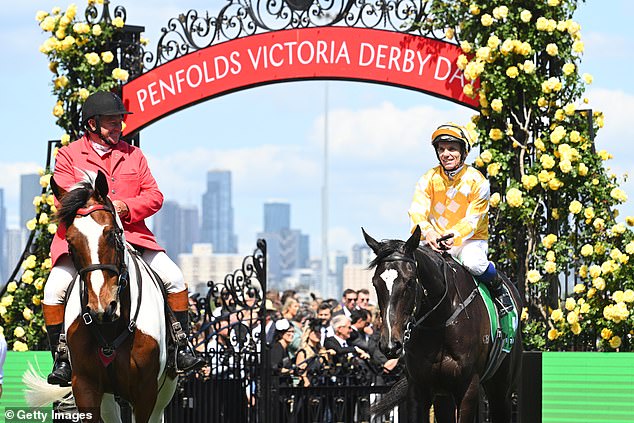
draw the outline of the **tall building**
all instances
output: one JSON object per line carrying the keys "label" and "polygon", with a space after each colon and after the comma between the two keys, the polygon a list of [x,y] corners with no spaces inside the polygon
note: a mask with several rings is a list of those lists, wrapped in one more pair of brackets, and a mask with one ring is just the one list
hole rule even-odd
{"label": "tall building", "polygon": [[26,222],[35,217],[35,209],[33,203],[34,197],[41,195],[42,188],[39,182],[41,177],[37,174],[24,174],[20,176],[20,220],[19,224],[21,229],[23,229],[23,238],[28,231],[25,226]]}
{"label": "tall building", "polygon": [[290,229],[290,203],[274,202],[268,202],[264,204],[264,232],[278,232],[286,229]]}
{"label": "tall building", "polygon": [[234,232],[234,217],[232,203],[231,171],[225,171],[217,170],[207,172],[207,190],[203,196],[202,201],[202,218],[201,237],[200,241],[204,243],[211,243],[215,252],[219,253],[237,253],[237,237]]}
{"label": "tall building", "polygon": [[160,245],[165,248],[168,255],[176,262],[178,258],[179,254],[190,252],[193,243],[197,242],[197,238],[199,231],[198,209],[194,206],[181,207],[176,201],[165,201],[160,211],[154,216],[153,223],[153,231]]}
{"label": "tall building", "polygon": [[5,243],[5,267],[7,270],[7,279],[19,263],[20,264],[20,260],[23,250],[23,232],[21,228],[11,228],[6,230]]}
{"label": "tall building", "polygon": [[8,270],[6,256],[7,258],[6,243],[5,239],[6,235],[6,210],[4,198],[4,189],[0,187],[0,277],[2,281],[6,281],[9,275],[7,269]]}
{"label": "tall building", "polygon": [[302,234],[300,230],[290,228],[290,204],[279,202],[269,202],[264,204],[264,231],[258,234],[257,238],[264,238],[267,242],[267,274],[269,282],[269,287],[281,289],[290,288],[283,283],[297,269],[307,268],[309,264],[309,235]]}

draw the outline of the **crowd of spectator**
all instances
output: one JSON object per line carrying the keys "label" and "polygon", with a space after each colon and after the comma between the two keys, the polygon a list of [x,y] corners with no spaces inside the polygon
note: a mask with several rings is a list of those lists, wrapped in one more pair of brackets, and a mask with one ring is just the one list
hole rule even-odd
{"label": "crowd of spectator", "polygon": [[[208,365],[202,372],[203,377],[221,377],[231,379],[249,379],[244,362],[255,362],[260,357],[268,357],[271,373],[282,386],[316,386],[334,384],[388,384],[397,379],[401,370],[397,359],[388,359],[380,350],[378,344],[380,325],[378,307],[370,303],[370,295],[367,289],[356,290],[346,289],[340,301],[333,299],[320,299],[312,295],[303,301],[294,290],[288,290],[281,293],[273,290],[267,292],[263,300],[257,301],[255,295],[238,297],[225,292],[218,301],[207,305],[193,297],[191,303],[197,330],[196,349],[208,358]],[[267,355],[262,355],[262,345],[266,345]],[[205,310],[212,315],[205,318]],[[239,359],[243,363],[235,365]],[[246,401],[250,396],[248,391]]]}

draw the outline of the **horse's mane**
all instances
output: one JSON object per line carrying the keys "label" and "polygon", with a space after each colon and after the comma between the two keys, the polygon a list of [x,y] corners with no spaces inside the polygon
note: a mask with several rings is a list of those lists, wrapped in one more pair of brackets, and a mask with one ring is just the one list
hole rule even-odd
{"label": "horse's mane", "polygon": [[71,188],[61,201],[61,205],[56,214],[57,219],[63,223],[67,228],[72,224],[78,210],[86,205],[88,201],[93,195],[95,191],[92,181],[88,180],[84,180]]}

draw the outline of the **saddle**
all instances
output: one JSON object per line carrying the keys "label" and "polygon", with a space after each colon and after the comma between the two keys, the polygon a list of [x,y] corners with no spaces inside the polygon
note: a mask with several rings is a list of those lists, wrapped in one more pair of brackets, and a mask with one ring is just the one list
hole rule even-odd
{"label": "saddle", "polygon": [[[483,283],[478,283],[474,279],[481,297],[484,301],[489,315],[490,329],[490,340],[492,344],[485,371],[480,379],[484,381],[494,374],[507,354],[511,351],[516,339],[516,335],[519,323],[519,314],[518,305],[512,300],[513,307],[504,313],[500,313],[487,287]],[[504,295],[512,296],[507,286],[503,285]]]}

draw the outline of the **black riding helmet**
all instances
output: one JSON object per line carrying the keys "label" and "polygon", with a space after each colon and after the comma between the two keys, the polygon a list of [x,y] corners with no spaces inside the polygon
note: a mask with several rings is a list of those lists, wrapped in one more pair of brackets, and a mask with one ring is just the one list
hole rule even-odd
{"label": "black riding helmet", "polygon": [[[100,116],[107,116],[132,114],[132,112],[127,111],[120,97],[115,93],[107,91],[97,91],[89,96],[84,103],[82,110],[82,125],[87,131],[98,134],[103,141],[110,144],[112,144],[101,136]],[[87,124],[89,119],[95,118],[96,122],[96,127],[93,131]]]}

